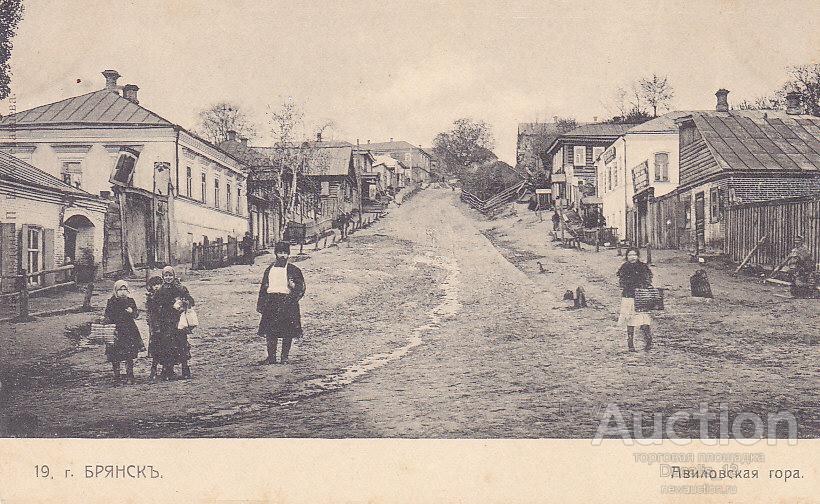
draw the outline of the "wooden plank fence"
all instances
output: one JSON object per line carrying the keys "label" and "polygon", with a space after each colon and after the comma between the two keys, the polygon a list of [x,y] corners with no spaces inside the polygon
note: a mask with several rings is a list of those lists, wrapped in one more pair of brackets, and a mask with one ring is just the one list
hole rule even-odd
{"label": "wooden plank fence", "polygon": [[197,270],[218,268],[236,264],[239,257],[239,248],[237,238],[229,236],[227,242],[220,238],[210,243],[206,240],[201,243],[192,245],[192,264],[191,268]]}
{"label": "wooden plank fence", "polygon": [[477,210],[485,214],[489,214],[498,209],[507,203],[515,200],[524,194],[528,186],[528,182],[523,182],[518,185],[512,186],[497,194],[485,201],[466,191],[462,190],[461,195],[461,200],[465,202]]}
{"label": "wooden plank fence", "polygon": [[820,265],[820,196],[815,196],[755,203],[748,203],[730,207],[726,210],[725,243],[725,251],[733,262],[740,263],[757,245],[762,237],[767,236],[766,242],[750,255],[749,264],[769,268],[776,268],[785,258],[794,246],[795,235],[803,235],[816,263]]}

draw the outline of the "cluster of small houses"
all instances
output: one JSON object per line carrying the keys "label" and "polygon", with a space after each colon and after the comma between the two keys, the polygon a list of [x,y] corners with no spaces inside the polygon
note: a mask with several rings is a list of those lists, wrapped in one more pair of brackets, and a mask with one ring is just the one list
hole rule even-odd
{"label": "cluster of small houses", "polygon": [[804,114],[799,93],[788,93],[786,110],[733,110],[728,103],[729,90],[719,89],[715,110],[674,111],[639,124],[592,122],[562,133],[558,123],[520,123],[518,133],[517,167],[545,175],[540,193],[549,193],[546,203],[580,222],[603,222],[595,217],[603,215],[611,239],[643,246],[692,250],[699,255],[725,255],[737,263],[745,261],[760,268],[774,267],[787,256],[796,236],[802,236],[820,264],[820,118]]}
{"label": "cluster of small houses", "polygon": [[[254,147],[231,131],[226,140],[216,145],[149,110],[138,101],[138,85],[118,86],[119,73],[106,69],[104,89],[0,117],[0,277],[0,293],[14,291],[15,278],[25,273],[30,288],[43,288],[57,282],[61,269],[81,264],[92,265],[96,275],[112,274],[137,268],[191,262],[194,244],[243,238],[248,231],[258,248],[268,248],[289,229],[298,229],[309,237],[324,232],[341,219],[364,220],[369,212],[382,212],[386,202],[406,188],[431,182],[437,165],[431,151],[403,141],[358,144],[317,140],[284,146]],[[297,150],[300,167],[284,166],[276,160],[281,151]],[[293,200],[287,222],[280,202],[281,195]],[[290,192],[293,170],[298,170],[297,189]]]}

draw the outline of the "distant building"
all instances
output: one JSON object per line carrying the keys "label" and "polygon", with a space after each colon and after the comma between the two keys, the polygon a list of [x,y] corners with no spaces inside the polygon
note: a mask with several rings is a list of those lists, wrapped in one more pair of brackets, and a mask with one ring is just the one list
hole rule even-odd
{"label": "distant building", "polygon": [[573,206],[578,210],[584,197],[597,198],[597,187],[596,159],[623,134],[634,125],[618,123],[590,123],[578,127],[557,137],[546,150],[545,155],[551,162],[552,197],[560,200],[562,205],[568,207]]}
{"label": "distant building", "polygon": [[[3,203],[0,213],[0,293],[14,290],[14,277],[24,270],[28,273],[35,273],[78,262],[85,253],[99,258],[104,248],[104,224],[108,202],[69,184],[5,152],[0,152],[0,197]],[[53,285],[56,275],[52,273],[28,278],[29,287],[34,289]]]}
{"label": "distant building", "polygon": [[107,273],[133,267],[191,261],[192,244],[207,239],[241,237],[248,229],[246,198],[246,168],[240,161],[208,142],[140,105],[136,85],[117,86],[118,72],[111,70],[102,73],[106,78],[106,88],[0,118],[0,149],[36,166],[40,169],[108,202],[106,221],[104,255],[93,258]]}
{"label": "distant building", "polygon": [[415,146],[405,141],[395,141],[391,138],[389,142],[377,143],[368,143],[360,146],[369,150],[375,155],[386,154],[401,162],[402,173],[397,173],[398,180],[397,187],[402,188],[413,182],[429,181],[431,178],[433,159],[429,152],[421,147]]}
{"label": "distant building", "polygon": [[519,123],[518,128],[516,152],[516,167],[519,171],[523,171],[534,175],[545,174],[549,167],[543,158],[546,150],[560,135],[559,122],[549,123]]}
{"label": "distant building", "polygon": [[373,172],[379,174],[381,185],[387,191],[392,194],[398,191],[404,185],[400,185],[402,177],[407,173],[408,169],[402,162],[388,155],[383,154],[374,156]]}

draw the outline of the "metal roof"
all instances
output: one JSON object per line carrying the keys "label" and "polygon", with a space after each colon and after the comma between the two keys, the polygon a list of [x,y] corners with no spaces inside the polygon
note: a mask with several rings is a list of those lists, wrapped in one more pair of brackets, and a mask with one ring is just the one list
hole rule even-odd
{"label": "metal roof", "polygon": [[51,175],[25,162],[6,152],[0,151],[0,179],[8,180],[14,182],[58,192],[69,195],[82,197],[93,198],[94,196],[87,192],[74,187]]}
{"label": "metal roof", "polygon": [[719,166],[726,171],[748,171],[769,170],[798,172],[820,172],[820,118],[806,115],[789,115],[783,112],[767,111],[741,111],[719,112],[695,112],[680,119],[681,123],[689,120],[693,121]]}
{"label": "metal roof", "polygon": [[[291,154],[296,154],[299,150],[305,157],[305,175],[312,176],[348,176],[354,147],[346,142],[312,142],[303,147],[299,147],[294,144],[283,147]],[[262,155],[275,160],[277,151],[281,151],[282,147],[251,147]]]}
{"label": "metal roof", "polygon": [[171,122],[110,90],[104,89],[16,113],[0,118],[0,127],[15,125],[25,126],[34,125],[69,124],[103,124],[173,126]]}
{"label": "metal roof", "polygon": [[561,135],[574,137],[583,136],[620,136],[628,130],[636,126],[635,124],[619,123],[589,123],[580,126]]}

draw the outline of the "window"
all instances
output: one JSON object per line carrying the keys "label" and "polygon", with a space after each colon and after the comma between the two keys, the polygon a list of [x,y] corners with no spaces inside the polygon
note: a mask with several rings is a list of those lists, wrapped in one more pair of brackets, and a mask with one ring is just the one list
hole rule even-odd
{"label": "window", "polygon": [[586,166],[586,147],[582,146],[573,146],[573,166]]}
{"label": "window", "polygon": [[656,153],[654,157],[654,176],[655,181],[668,181],[668,153]]}
{"label": "window", "polygon": [[237,214],[242,215],[243,215],[242,195],[242,191],[241,187],[237,187],[237,201],[236,208]]}
{"label": "window", "polygon": [[597,160],[601,154],[604,152],[605,148],[603,147],[593,147],[592,152],[593,157],[593,161]]}
{"label": "window", "polygon": [[80,188],[82,184],[82,166],[80,161],[68,161],[66,162],[62,162],[61,172],[63,181],[67,184],[73,187]]}
{"label": "window", "polygon": [[617,164],[613,167],[612,173],[613,171],[613,188],[617,188],[619,183],[618,178],[619,170]]}
{"label": "window", "polygon": [[220,194],[219,179],[215,177],[214,182],[214,207],[216,208],[220,208]]}
{"label": "window", "polygon": [[135,164],[137,159],[135,154],[127,151],[121,151],[112,179],[113,182],[117,182],[124,185],[130,185],[133,176]]}
{"label": "window", "polygon": [[321,196],[329,196],[330,194],[330,182],[328,181],[322,181],[321,184]]}
{"label": "window", "polygon": [[191,197],[192,197],[192,171],[191,167],[186,167],[186,196]]}
{"label": "window", "polygon": [[692,220],[691,217],[691,199],[687,198],[683,203],[684,227],[685,229],[691,229]]}
{"label": "window", "polygon": [[226,210],[229,212],[233,212],[232,194],[231,185],[228,181],[226,184]]}
{"label": "window", "polygon": [[203,172],[201,175],[201,199],[202,203],[207,203],[207,184],[206,173]]}
{"label": "window", "polygon": [[721,220],[724,207],[723,203],[722,192],[721,187],[713,187],[710,191],[710,214],[711,222],[717,222]]}
{"label": "window", "polygon": [[[27,273],[35,273],[41,270],[43,246],[43,239],[41,229],[33,227],[28,227],[27,245]],[[37,284],[39,281],[39,277],[30,277],[30,282]]]}

